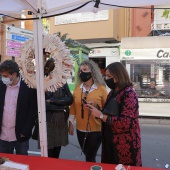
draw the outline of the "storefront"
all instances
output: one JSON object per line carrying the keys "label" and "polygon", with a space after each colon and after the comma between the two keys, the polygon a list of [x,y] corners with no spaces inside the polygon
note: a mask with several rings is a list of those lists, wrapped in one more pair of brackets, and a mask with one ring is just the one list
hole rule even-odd
{"label": "storefront", "polygon": [[[170,42],[170,36],[154,36],[152,37],[141,37],[123,38],[121,42],[120,56],[120,60],[125,64],[131,79],[134,83],[134,87],[139,97],[139,102],[152,103],[168,103],[167,108],[169,107],[170,97]],[[147,90],[151,88],[151,83],[155,84],[154,93]],[[149,107],[148,105],[144,107]],[[169,115],[170,117],[170,113],[168,111]]]}
{"label": "storefront", "polygon": [[97,63],[102,73],[103,74],[104,74],[106,66],[113,62],[120,61],[119,54],[119,49],[117,48],[94,48],[93,50],[92,48],[89,54],[89,59],[90,59]]}

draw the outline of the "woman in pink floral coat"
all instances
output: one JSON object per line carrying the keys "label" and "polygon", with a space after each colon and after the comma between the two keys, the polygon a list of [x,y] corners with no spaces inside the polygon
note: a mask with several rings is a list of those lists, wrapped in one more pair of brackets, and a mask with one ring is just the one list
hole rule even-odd
{"label": "woman in pink floral coat", "polygon": [[134,166],[142,166],[141,153],[141,139],[139,121],[138,122],[139,110],[138,99],[136,94],[132,87],[130,79],[126,69],[120,62],[116,62],[107,66],[105,76],[106,74],[105,81],[107,85],[111,90],[108,96],[103,110],[101,111],[97,109],[93,106],[88,103],[86,107],[91,111],[92,115],[102,120],[102,132],[103,136],[102,141],[102,163],[119,164],[129,165]]}

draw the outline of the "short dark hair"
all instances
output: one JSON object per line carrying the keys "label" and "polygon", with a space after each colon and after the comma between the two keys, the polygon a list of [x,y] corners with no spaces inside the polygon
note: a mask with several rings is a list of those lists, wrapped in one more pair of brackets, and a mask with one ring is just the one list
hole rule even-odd
{"label": "short dark hair", "polygon": [[0,73],[4,72],[5,71],[6,71],[10,74],[12,75],[13,73],[17,73],[17,78],[19,75],[19,67],[17,63],[15,61],[11,60],[6,60],[0,64]]}
{"label": "short dark hair", "polygon": [[122,64],[119,62],[115,62],[110,64],[106,67],[105,71],[106,70],[108,70],[111,74],[112,75],[114,76],[117,81],[117,83],[119,90],[127,86],[132,86],[132,83],[130,79],[127,71],[123,64]]}

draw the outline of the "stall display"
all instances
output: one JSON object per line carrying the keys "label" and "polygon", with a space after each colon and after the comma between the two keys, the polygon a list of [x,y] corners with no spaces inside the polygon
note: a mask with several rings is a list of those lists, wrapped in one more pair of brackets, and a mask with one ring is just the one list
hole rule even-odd
{"label": "stall display", "polygon": [[0,166],[0,170],[29,170],[29,165],[19,163],[11,161],[6,161],[1,165]]}
{"label": "stall display", "polygon": [[[33,156],[20,155],[8,154],[0,153],[0,156],[4,157],[4,156],[8,157],[11,161],[15,161],[19,163],[29,165],[30,170],[52,170],[56,169],[67,170],[90,170],[92,166],[93,167],[100,167],[104,170],[162,170],[164,169],[156,168],[140,167],[134,166],[120,165],[122,164],[117,165],[113,164],[106,164],[90,162],[75,161],[71,160],[59,159],[49,158],[45,157]],[[123,168],[125,169],[122,169]]]}
{"label": "stall display", "polygon": [[[53,71],[49,76],[45,76],[44,79],[44,90],[51,91],[53,92],[64,85],[66,82],[68,77],[70,77],[70,73],[72,72],[73,66],[73,60],[70,56],[70,51],[66,45],[61,40],[58,36],[48,34],[43,36],[43,47],[44,51],[50,53],[50,57],[54,59],[55,67]],[[35,58],[34,39],[33,41],[32,39],[25,42],[22,48],[21,57],[18,61],[18,64],[20,68],[20,72],[22,76],[23,79],[29,87],[33,88],[37,88],[36,79],[36,67]]]}

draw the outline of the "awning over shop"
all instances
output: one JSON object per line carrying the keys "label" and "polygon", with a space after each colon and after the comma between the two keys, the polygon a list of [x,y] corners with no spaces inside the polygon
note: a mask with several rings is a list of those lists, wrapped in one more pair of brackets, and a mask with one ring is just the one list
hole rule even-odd
{"label": "awning over shop", "polygon": [[121,44],[120,55],[120,60],[154,60],[170,60],[170,37],[168,36],[155,36],[151,37],[134,37],[122,38]]}
{"label": "awning over shop", "polygon": [[162,30],[153,30],[147,35],[150,36],[170,36],[170,30],[168,29],[164,29]]}

